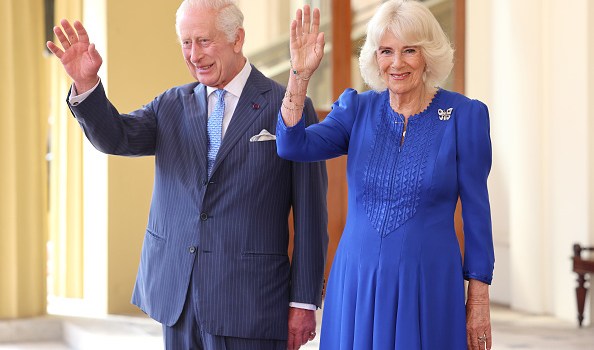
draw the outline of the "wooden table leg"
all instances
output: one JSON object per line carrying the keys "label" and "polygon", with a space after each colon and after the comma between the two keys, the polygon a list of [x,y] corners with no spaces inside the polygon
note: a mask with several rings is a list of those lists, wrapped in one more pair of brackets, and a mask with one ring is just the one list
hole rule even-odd
{"label": "wooden table leg", "polygon": [[587,292],[587,287],[585,286],[586,282],[585,274],[581,273],[578,273],[578,277],[577,281],[578,283],[578,287],[576,287],[576,292],[578,312],[578,322],[580,327],[582,327],[582,323],[584,319],[584,315],[583,317],[585,303]]}

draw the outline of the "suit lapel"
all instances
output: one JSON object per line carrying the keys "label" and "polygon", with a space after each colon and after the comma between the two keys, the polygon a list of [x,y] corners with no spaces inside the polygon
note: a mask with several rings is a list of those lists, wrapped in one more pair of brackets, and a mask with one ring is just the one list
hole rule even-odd
{"label": "suit lapel", "polygon": [[244,135],[250,127],[266,108],[269,103],[262,94],[270,89],[270,83],[267,78],[262,75],[256,68],[252,66],[252,71],[243,90],[226,133],[224,137],[212,170],[213,174],[216,171],[219,165],[225,158],[237,143]]}
{"label": "suit lapel", "polygon": [[206,164],[208,145],[208,140],[206,128],[207,122],[207,110],[206,89],[201,83],[194,88],[193,92],[183,97],[183,101],[185,117],[187,125],[192,148],[195,152],[198,160],[197,163],[200,176],[206,178],[207,171]]}

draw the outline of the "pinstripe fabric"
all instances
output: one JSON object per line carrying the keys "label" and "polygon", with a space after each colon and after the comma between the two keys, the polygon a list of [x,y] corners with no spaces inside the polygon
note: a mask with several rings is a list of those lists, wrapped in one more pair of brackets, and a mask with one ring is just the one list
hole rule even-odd
{"label": "pinstripe fabric", "polygon": [[167,350],[187,349],[200,350],[204,350],[204,345],[202,339],[202,332],[200,328],[197,314],[195,306],[195,302],[197,297],[197,292],[195,286],[195,278],[192,278],[188,291],[185,304],[182,312],[176,323],[172,326],[162,325],[163,333],[164,348]]}
{"label": "pinstripe fabric", "polygon": [[[209,181],[207,174],[207,121],[206,90],[203,85],[195,83],[170,89],[139,110],[123,116],[109,103],[101,85],[83,103],[70,107],[92,144],[102,152],[123,155],[155,155],[155,181],[150,212],[132,301],[157,321],[169,325],[174,324],[182,311],[193,265],[198,278],[199,302],[198,308],[204,329],[211,334],[242,338],[287,339],[288,301],[320,305],[327,240],[326,181],[325,163],[294,163],[277,157],[275,141],[249,142],[249,138],[264,129],[274,134],[284,88],[266,77],[253,68],[221,145]],[[292,264],[287,256],[288,238],[288,213],[294,207],[295,240]],[[307,123],[317,122],[311,101],[306,100]]]}
{"label": "pinstripe fabric", "polygon": [[213,335],[206,332],[200,327],[198,318],[197,301],[200,297],[198,287],[199,282],[195,273],[193,273],[186,299],[186,303],[178,321],[172,327],[163,325],[163,339],[166,350],[192,349],[201,350],[285,350],[287,345],[287,340],[265,339],[258,339],[238,338]]}

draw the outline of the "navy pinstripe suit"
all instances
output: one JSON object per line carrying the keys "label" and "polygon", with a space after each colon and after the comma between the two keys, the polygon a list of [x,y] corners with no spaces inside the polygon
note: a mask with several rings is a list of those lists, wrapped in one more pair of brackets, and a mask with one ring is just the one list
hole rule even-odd
{"label": "navy pinstripe suit", "polygon": [[[288,305],[290,301],[320,305],[327,243],[326,172],[325,163],[296,163],[278,158],[275,141],[249,142],[250,137],[265,129],[274,134],[279,110],[285,89],[253,68],[238,103],[215,162],[211,179],[207,178],[207,106],[205,85],[194,83],[170,89],[142,108],[129,114],[120,114],[107,99],[101,84],[83,103],[70,107],[91,143],[100,151],[110,154],[133,156],[155,155],[155,180],[151,207],[132,302],[157,321],[170,326],[176,322],[184,306],[192,269],[199,275],[199,310],[203,329],[210,334],[244,338],[287,339]],[[295,235],[293,259],[291,264],[287,252],[289,240],[288,215],[293,206]],[[308,124],[317,121],[313,107],[308,99],[306,109]]]}

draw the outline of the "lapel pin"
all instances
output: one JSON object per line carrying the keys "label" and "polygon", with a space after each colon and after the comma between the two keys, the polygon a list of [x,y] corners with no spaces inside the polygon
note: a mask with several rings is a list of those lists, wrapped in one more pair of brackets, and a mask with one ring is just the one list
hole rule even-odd
{"label": "lapel pin", "polygon": [[256,103],[253,103],[252,106],[253,109],[258,110],[260,107],[260,105]]}

